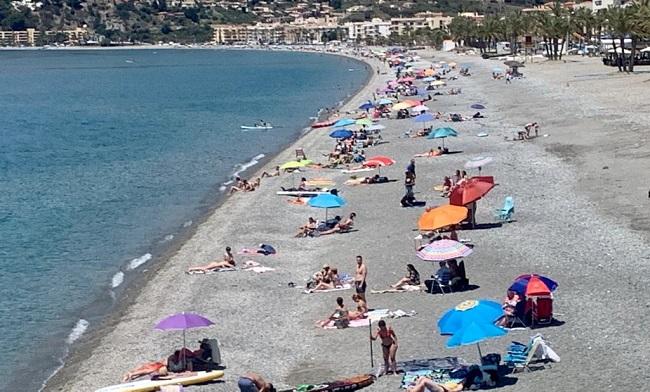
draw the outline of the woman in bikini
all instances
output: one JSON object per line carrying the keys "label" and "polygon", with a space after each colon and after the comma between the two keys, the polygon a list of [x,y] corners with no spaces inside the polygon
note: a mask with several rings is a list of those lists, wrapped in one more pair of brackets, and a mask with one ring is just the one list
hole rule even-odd
{"label": "woman in bikini", "polygon": [[357,311],[349,311],[348,317],[350,320],[366,318],[368,310],[367,304],[360,295],[356,294],[352,294],[352,300],[356,303],[357,307]]}
{"label": "woman in bikini", "polygon": [[377,333],[369,337],[373,341],[380,337],[384,359],[385,365],[384,363],[385,374],[388,374],[391,368],[395,375],[397,374],[396,353],[398,347],[396,334],[392,328],[387,326],[385,320],[379,320]]}
{"label": "woman in bikini", "polygon": [[226,247],[225,252],[223,257],[223,261],[219,262],[211,262],[206,265],[202,266],[192,267],[187,270],[187,273],[200,272],[204,273],[226,268],[235,268],[236,264],[230,247]]}
{"label": "woman in bikini", "polygon": [[407,392],[460,392],[464,390],[472,388],[476,379],[482,377],[482,372],[478,366],[472,366],[463,380],[456,384],[444,384],[446,385],[439,384],[426,377],[422,377],[418,378],[415,385],[407,389]]}

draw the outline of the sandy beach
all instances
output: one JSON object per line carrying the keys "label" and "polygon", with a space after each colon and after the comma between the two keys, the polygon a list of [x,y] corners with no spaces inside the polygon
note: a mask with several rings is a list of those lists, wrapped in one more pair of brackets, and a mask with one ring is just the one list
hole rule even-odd
{"label": "sandy beach", "polygon": [[[529,64],[522,70],[527,77],[508,84],[490,79],[491,69],[498,63],[473,57],[437,53],[435,58],[472,64],[472,76],[450,81],[448,87],[461,88],[463,94],[439,96],[426,103],[433,111],[472,114],[471,103],[484,103],[486,118],[456,123],[435,122],[434,126],[452,125],[461,135],[445,141],[451,150],[463,153],[416,160],[416,197],[431,206],[447,204],[432,188],[474,156],[493,156],[495,161],[482,172],[494,176],[499,185],[478,203],[477,222],[495,223],[493,212],[510,195],[516,202],[515,222],[458,233],[475,244],[474,253],[466,259],[467,274],[476,289],[444,295],[418,293],[368,294],[369,307],[417,311],[417,316],[388,321],[399,337],[398,360],[458,356],[471,362],[479,360],[474,346],[445,349],[445,338],[436,334],[435,324],[444,311],[467,299],[486,298],[501,301],[514,276],[534,272],[555,278],[560,286],[555,298],[555,316],[560,325],[532,330],[518,330],[482,344],[483,352],[504,352],[510,340],[527,341],[535,332],[544,334],[563,361],[541,371],[508,376],[503,391],[547,391],[633,389],[646,389],[645,363],[650,353],[650,332],[645,328],[650,302],[643,290],[650,281],[650,223],[649,200],[650,146],[643,127],[650,119],[646,107],[648,74],[622,76],[591,58],[570,58],[567,63]],[[418,128],[411,120],[382,120],[384,144],[368,149],[366,155],[388,155],[398,162],[381,173],[398,182],[351,187],[342,184],[349,177],[338,170],[305,170],[305,177],[326,177],[334,180],[349,205],[330,214],[357,213],[356,231],[316,238],[293,238],[297,228],[311,216],[322,219],[324,211],[290,204],[274,193],[281,186],[292,186],[292,175],[263,180],[259,191],[231,196],[166,263],[162,264],[135,297],[124,298],[131,304],[102,328],[102,338],[81,340],[69,362],[49,383],[47,391],[89,391],[119,382],[123,373],[141,363],[166,357],[181,344],[181,333],[154,331],[155,322],[170,314],[192,310],[216,322],[212,328],[187,332],[191,347],[203,337],[218,337],[227,370],[222,382],[193,388],[189,391],[235,391],[238,375],[248,371],[259,373],[279,387],[330,380],[370,371],[368,329],[322,330],[313,324],[333,311],[336,297],[342,295],[350,305],[351,290],[331,293],[303,294],[301,289],[287,286],[290,281],[300,285],[325,263],[351,274],[358,254],[367,261],[369,290],[385,289],[404,275],[406,263],[414,263],[424,278],[435,271],[435,266],[417,259],[413,250],[417,218],[425,208],[401,208],[403,171],[412,156],[438,146],[433,140],[401,137],[406,130]],[[280,252],[273,256],[237,256],[237,261],[254,260],[277,270],[262,274],[245,271],[186,276],[186,268],[220,258],[226,245],[235,251],[261,243],[273,244]],[[309,158],[321,162],[334,145],[326,129],[310,132],[259,171],[294,158],[294,148],[303,148]],[[372,97],[372,92],[394,76],[390,73],[374,74],[368,85],[342,109],[350,110]],[[530,120],[541,123],[541,137],[526,141],[507,141]],[[400,377],[381,377],[368,391],[398,390]],[[375,344],[375,365],[381,362],[380,346]],[[381,63],[370,59],[373,70]],[[475,136],[484,131],[489,137]]]}

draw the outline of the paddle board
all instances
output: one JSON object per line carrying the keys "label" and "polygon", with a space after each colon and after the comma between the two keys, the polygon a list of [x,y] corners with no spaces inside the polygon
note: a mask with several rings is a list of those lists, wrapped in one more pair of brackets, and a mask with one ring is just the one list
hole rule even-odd
{"label": "paddle board", "polygon": [[240,126],[241,129],[250,130],[255,130],[257,129],[262,130],[273,129],[273,126],[242,126],[244,125]]}
{"label": "paddle board", "polygon": [[311,197],[323,194],[327,194],[331,192],[328,191],[277,191],[275,195],[288,196],[307,197]]}
{"label": "paddle board", "polygon": [[96,392],[145,392],[158,390],[160,387],[170,385],[191,385],[198,384],[218,379],[224,376],[224,371],[201,371],[197,372],[180,374],[170,379],[146,380],[135,381],[111,386],[106,387],[96,390]]}
{"label": "paddle board", "polygon": [[355,391],[370,385],[374,382],[374,376],[370,375],[359,375],[348,378],[320,384],[313,384],[301,385],[295,388],[282,391],[283,392],[296,392],[300,391],[319,392],[342,392]]}

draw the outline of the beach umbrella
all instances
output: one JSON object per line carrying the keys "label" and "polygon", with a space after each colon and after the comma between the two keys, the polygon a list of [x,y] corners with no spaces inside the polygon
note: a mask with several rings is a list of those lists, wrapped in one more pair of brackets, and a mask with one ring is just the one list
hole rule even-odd
{"label": "beach umbrella", "polygon": [[368,159],[364,161],[362,165],[366,167],[373,167],[378,169],[379,173],[381,173],[381,167],[384,166],[390,166],[396,163],[395,162],[392,158],[391,158],[384,156],[377,156],[369,158]]}
{"label": "beach umbrella", "polygon": [[378,131],[382,130],[386,128],[384,125],[376,124],[374,124],[367,127],[366,130],[371,131]]}
{"label": "beach umbrella", "polygon": [[452,128],[448,127],[442,127],[436,129],[427,136],[427,139],[439,139],[439,138],[443,139],[443,148],[444,146],[444,139],[448,137],[455,137],[459,134]]}
{"label": "beach umbrella", "polygon": [[435,71],[433,69],[429,68],[424,71],[424,75],[429,77],[434,75],[435,73]]}
{"label": "beach umbrella", "polygon": [[450,204],[460,206],[464,206],[478,200],[487,194],[495,186],[493,177],[489,176],[476,176],[464,181],[459,182],[450,194]]}
{"label": "beach umbrella", "polygon": [[373,124],[373,122],[371,119],[365,118],[360,119],[356,120],[356,125],[363,125],[368,126]]}
{"label": "beach umbrella", "polygon": [[474,250],[461,243],[453,240],[441,239],[428,244],[415,253],[419,258],[425,261],[443,261],[465,257],[471,254]]}
{"label": "beach umbrella", "polygon": [[392,110],[396,111],[398,110],[407,109],[419,105],[417,104],[413,104],[412,102],[408,102],[404,101],[405,102],[396,103],[398,104],[393,105]]}
{"label": "beach umbrella", "polygon": [[513,283],[509,288],[509,290],[517,292],[520,296],[540,296],[549,295],[558,288],[558,284],[550,278],[536,274],[528,274],[524,275],[521,275],[515,279]]}
{"label": "beach umbrella", "polygon": [[190,329],[206,327],[213,325],[214,323],[208,319],[198,314],[181,312],[183,313],[171,315],[158,322],[154,328],[158,330],[183,330],[183,348],[186,348],[186,330]]}
{"label": "beach umbrella", "polygon": [[468,209],[462,206],[444,205],[432,209],[422,214],[418,220],[418,229],[422,231],[430,231],[435,230],[460,223],[467,217]]}
{"label": "beach umbrella", "polygon": [[472,321],[462,327],[449,338],[446,344],[448,348],[458,347],[459,346],[476,344],[479,354],[479,358],[483,358],[481,350],[480,342],[490,339],[504,336],[508,333],[505,329],[497,326],[492,323],[480,322],[476,322]]}
{"label": "beach umbrella", "polygon": [[312,163],[313,163],[313,161],[308,159],[303,159],[305,160],[295,161],[289,161],[285,163],[280,166],[280,169],[284,170],[291,169],[296,169],[304,167]]}
{"label": "beach umbrella", "polygon": [[309,200],[308,203],[309,206],[315,208],[324,208],[326,211],[326,216],[325,220],[327,221],[327,213],[329,208],[339,208],[345,205],[346,201],[342,198],[338,196],[334,195],[330,193],[321,194],[314,197]]}
{"label": "beach umbrella", "polygon": [[382,98],[376,103],[379,105],[386,105],[393,104],[393,100],[386,98]]}
{"label": "beach umbrella", "polygon": [[347,118],[343,118],[345,119],[340,119],[333,124],[333,127],[341,127],[355,124],[355,120]]}
{"label": "beach umbrella", "polygon": [[476,103],[476,104],[471,105],[471,108],[479,110],[481,110],[485,109],[485,106],[481,104]]}
{"label": "beach umbrella", "polygon": [[480,174],[480,172],[482,167],[494,161],[492,157],[475,157],[466,162],[464,166],[466,169],[478,168]]}
{"label": "beach umbrella", "polygon": [[413,121],[419,123],[423,122],[424,123],[431,121],[434,121],[435,117],[432,114],[428,113],[424,113],[422,114],[417,115],[419,116],[414,117]]}
{"label": "beach umbrella", "polygon": [[341,129],[333,131],[329,135],[330,137],[338,139],[345,139],[349,138],[353,136],[353,132],[349,130],[345,129]]}
{"label": "beach umbrella", "polygon": [[429,107],[428,107],[424,105],[419,105],[412,108],[411,107],[411,111],[417,112],[428,111],[430,110]]}
{"label": "beach umbrella", "polygon": [[511,60],[507,61],[505,61],[504,64],[505,65],[509,67],[515,68],[518,67],[524,67],[524,64],[520,62]]}
{"label": "beach umbrella", "polygon": [[359,106],[359,109],[366,110],[366,111],[372,108],[374,108],[374,105],[369,101]]}
{"label": "beach umbrella", "polygon": [[460,331],[464,326],[468,326],[472,323],[481,324],[492,324],[501,317],[503,316],[503,310],[501,304],[490,300],[467,300],[444,313],[437,324],[440,335],[452,335]]}

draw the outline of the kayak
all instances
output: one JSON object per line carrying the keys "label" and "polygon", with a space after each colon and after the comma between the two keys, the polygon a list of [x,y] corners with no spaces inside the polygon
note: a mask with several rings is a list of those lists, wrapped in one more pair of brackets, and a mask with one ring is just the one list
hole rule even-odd
{"label": "kayak", "polygon": [[374,382],[374,375],[359,375],[344,379],[320,384],[306,384],[300,385],[295,388],[283,391],[281,392],[301,392],[305,391],[312,392],[344,392],[355,391],[370,385]]}
{"label": "kayak", "polygon": [[317,122],[311,125],[313,126],[310,127],[315,128],[321,128],[333,126],[332,125],[336,122],[332,121],[323,121],[321,122]]}
{"label": "kayak", "polygon": [[171,385],[192,385],[215,380],[223,377],[224,373],[223,371],[201,371],[197,372],[178,374],[168,379],[146,380],[135,381],[106,387],[96,390],[96,392],[141,392],[156,391],[160,389],[160,387]]}
{"label": "kayak", "polygon": [[245,126],[243,125],[239,127],[242,129],[246,129],[251,130],[260,129],[264,130],[265,129],[273,129],[273,126],[269,125],[261,126]]}

